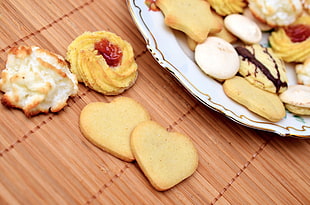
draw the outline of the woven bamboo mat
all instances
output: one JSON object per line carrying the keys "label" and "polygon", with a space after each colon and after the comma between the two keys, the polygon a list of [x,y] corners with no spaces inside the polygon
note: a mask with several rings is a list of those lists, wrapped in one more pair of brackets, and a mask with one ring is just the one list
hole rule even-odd
{"label": "woven bamboo mat", "polygon": [[178,204],[310,204],[310,141],[292,138],[284,138],[274,134],[250,129],[235,123],[220,114],[205,107],[196,100],[167,72],[159,66],[145,48],[145,43],[131,18],[125,0],[71,0],[67,1],[49,0],[38,0],[24,1],[2,0],[0,6],[0,66],[4,69],[8,49],[17,45],[36,45],[62,55],[66,54],[66,48],[73,39],[85,31],[107,30],[117,34],[131,43],[134,48],[136,60],[139,67],[139,76],[135,85],[122,95],[138,100],[151,114],[152,119],[158,122],[169,131],[177,131],[190,136],[199,152],[199,167],[192,176],[168,191],[158,192],[152,188],[136,163],[129,163],[119,160],[97,148],[87,141],[79,131],[78,120],[81,109],[90,102],[99,101],[108,102],[116,98],[101,95],[79,84],[79,94],[68,101],[68,106],[56,114],[39,115],[32,118],[26,118],[20,110],[6,108],[0,105],[0,204]]}

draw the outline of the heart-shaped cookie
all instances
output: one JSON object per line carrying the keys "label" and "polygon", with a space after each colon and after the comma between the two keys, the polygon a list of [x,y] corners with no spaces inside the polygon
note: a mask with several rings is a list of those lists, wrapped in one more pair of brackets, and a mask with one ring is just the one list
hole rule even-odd
{"label": "heart-shaped cookie", "polygon": [[190,138],[179,133],[173,132],[169,132],[156,122],[150,120],[141,123],[134,129],[131,135],[131,147],[135,158],[139,166],[154,188],[159,191],[164,191],[174,186],[193,174],[198,165],[198,153]]}
{"label": "heart-shaped cookie", "polygon": [[133,129],[140,123],[150,119],[150,116],[147,110],[141,105],[133,99],[125,97],[118,97],[109,103],[99,102],[90,103],[83,108],[80,115],[80,130],[85,137],[94,144],[107,152],[123,160],[129,162],[135,159],[131,151],[130,142],[130,135]]}

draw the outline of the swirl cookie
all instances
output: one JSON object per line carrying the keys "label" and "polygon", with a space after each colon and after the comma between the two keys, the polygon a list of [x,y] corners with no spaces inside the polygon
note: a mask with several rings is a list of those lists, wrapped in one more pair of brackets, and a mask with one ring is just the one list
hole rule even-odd
{"label": "swirl cookie", "polygon": [[135,61],[133,49],[129,43],[113,33],[105,31],[98,31],[94,32],[86,32],[76,38],[68,47],[66,59],[71,63],[71,71],[77,75],[78,82],[82,82],[87,86],[101,93],[108,95],[116,95],[123,92],[134,84],[138,74],[138,67]]}
{"label": "swirl cookie", "polygon": [[230,14],[241,13],[243,12],[243,10],[247,5],[246,1],[242,0],[208,0],[211,6],[216,12],[217,13],[222,16],[225,16]]}
{"label": "swirl cookie", "polygon": [[288,85],[287,83],[288,81],[286,73],[286,68],[282,60],[275,55],[270,48],[266,48],[258,44],[256,44],[249,46],[240,46],[236,47],[236,50],[239,55],[240,60],[240,64],[239,73],[246,79],[251,83],[261,89],[274,93],[280,93],[286,90]]}
{"label": "swirl cookie", "polygon": [[284,105],[277,94],[265,91],[255,86],[242,77],[236,76],[227,80],[223,83],[223,87],[225,94],[233,100],[249,109],[251,111],[270,121],[275,122],[279,121],[284,118],[286,114]]}
{"label": "swirl cookie", "polygon": [[156,0],[156,6],[158,6],[163,13],[165,17],[165,24],[170,27],[174,29],[179,30],[183,32],[196,42],[200,43],[204,41],[210,33],[216,33],[222,30],[223,25],[215,19],[210,8],[210,4],[206,1],[198,0]]}
{"label": "swirl cookie", "polygon": [[277,30],[273,31],[269,37],[269,41],[272,48],[275,53],[279,56],[286,62],[303,62],[310,57],[310,16],[305,15],[297,19],[295,23],[287,27],[278,28]]}
{"label": "swirl cookie", "polygon": [[249,8],[255,17],[264,23],[268,24],[268,25],[273,27],[282,26],[286,26],[291,24],[296,21],[297,18],[302,14],[303,10],[302,4],[301,4],[300,0],[248,0],[249,5]]}
{"label": "swirl cookie", "polygon": [[57,112],[61,110],[66,104],[66,102],[70,96],[76,95],[78,91],[78,83],[75,75],[71,73],[67,64],[64,58],[58,55],[37,47],[20,46],[9,49],[6,67],[1,73],[0,90],[5,94],[2,96],[1,103],[9,107],[18,108],[22,109],[27,117],[30,117],[40,113]]}

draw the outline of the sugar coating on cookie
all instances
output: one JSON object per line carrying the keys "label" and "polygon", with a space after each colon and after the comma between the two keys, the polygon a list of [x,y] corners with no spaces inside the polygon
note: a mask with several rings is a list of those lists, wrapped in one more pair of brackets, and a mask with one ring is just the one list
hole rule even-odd
{"label": "sugar coating on cookie", "polygon": [[259,27],[254,21],[247,17],[243,15],[239,14],[232,14],[225,17],[224,22],[225,27],[233,34],[246,43],[249,44],[259,43],[261,41],[262,37],[262,33]]}
{"label": "sugar coating on cookie", "polygon": [[197,45],[195,49],[195,60],[199,67],[208,75],[216,79],[222,80],[230,78],[234,76],[238,71],[240,63],[238,55],[236,51],[232,45],[224,40],[220,38],[216,37],[208,37],[206,41],[202,43]]}
{"label": "sugar coating on cookie", "polygon": [[131,135],[131,147],[137,162],[144,173],[154,188],[160,191],[163,191],[171,188],[193,174],[197,168],[198,164],[198,153],[193,143],[189,137],[180,133],[174,132],[169,132],[155,121],[146,121],[139,124],[133,131]]}
{"label": "sugar coating on cookie", "polygon": [[285,103],[294,105],[302,107],[306,107],[310,108],[310,86],[300,85],[290,85],[287,90],[280,95],[281,100]]}
{"label": "sugar coating on cookie", "polygon": [[298,84],[300,84],[310,86],[310,58],[308,58],[304,63],[300,64],[296,64],[295,68],[297,79]]}
{"label": "sugar coating on cookie", "polygon": [[118,158],[130,162],[135,159],[130,148],[130,135],[133,129],[140,123],[150,119],[150,116],[147,110],[138,102],[128,97],[118,97],[109,103],[97,102],[90,103],[84,107],[82,111],[81,111],[79,123],[82,134],[91,142],[100,148]]}
{"label": "sugar coating on cookie", "polygon": [[267,24],[274,27],[277,26],[284,26],[289,25],[295,21],[301,14],[303,12],[303,8],[301,3],[300,0],[249,0],[249,8],[255,17]]}
{"label": "sugar coating on cookie", "polygon": [[9,107],[19,108],[23,110],[26,116],[30,117],[40,113],[57,112],[61,110],[66,104],[69,97],[77,94],[78,90],[78,83],[75,75],[70,72],[68,65],[63,57],[44,49],[34,46],[30,47],[26,46],[20,46],[9,49],[6,67],[1,74],[0,89],[4,94],[1,100],[3,104]]}
{"label": "sugar coating on cookie", "polygon": [[280,58],[275,55],[271,49],[258,44],[252,44],[254,45],[242,46],[237,46],[236,49],[240,57],[240,64],[239,73],[252,84],[264,90],[274,93],[280,93],[286,90],[288,85],[288,80],[286,72],[286,68],[284,62]]}
{"label": "sugar coating on cookie", "polygon": [[286,91],[280,94],[280,96],[279,96],[283,103],[285,103],[285,107],[291,112],[300,115],[310,115],[310,86],[302,85],[290,85]]}

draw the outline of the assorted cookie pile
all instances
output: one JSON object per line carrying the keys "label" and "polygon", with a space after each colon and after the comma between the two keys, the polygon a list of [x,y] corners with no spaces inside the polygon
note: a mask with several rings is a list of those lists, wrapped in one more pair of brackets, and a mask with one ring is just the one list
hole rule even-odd
{"label": "assorted cookie pile", "polygon": [[22,109],[27,117],[30,117],[41,113],[56,112],[60,111],[65,105],[69,97],[77,94],[78,90],[78,82],[82,82],[87,86],[96,91],[108,95],[119,95],[134,84],[138,75],[138,67],[135,61],[133,49],[129,43],[112,32],[104,31],[97,31],[95,32],[86,32],[74,39],[68,47],[66,59],[59,55],[35,46],[30,47],[26,46],[13,47],[9,51],[5,69],[1,71],[0,89],[4,94],[1,100],[2,104],[9,107]]}
{"label": "assorted cookie pile", "polygon": [[[68,47],[66,59],[58,55],[37,47],[20,46],[10,49],[5,69],[1,72],[0,90],[4,92],[1,101],[5,106],[22,109],[27,117],[31,117],[40,113],[59,112],[65,105],[69,97],[78,94],[78,82],[83,83],[90,88],[105,95],[116,95],[120,94],[133,85],[137,78],[138,68],[134,58],[133,49],[129,43],[113,33],[105,31],[97,31],[95,32],[86,32],[74,39]],[[156,122],[152,121],[147,110],[134,100],[126,97],[119,97],[109,103],[97,102],[90,103],[83,108],[80,115],[79,126],[82,133],[90,142],[116,157],[127,162],[137,161],[142,171],[156,190],[163,191],[171,188],[193,174],[198,167],[198,156],[197,151],[189,137],[175,132],[168,132]]]}
{"label": "assorted cookie pile", "polygon": [[[223,84],[223,90],[228,97],[269,121],[275,122],[279,121],[285,117],[285,108],[294,114],[303,115],[309,115],[310,109],[310,96],[309,87],[310,71],[309,67],[310,57],[310,24],[309,1],[291,0],[235,0],[231,1],[225,0],[155,0],[150,8],[156,7],[163,13],[165,24],[173,29],[177,29],[185,34],[189,48],[193,51],[195,60],[200,69],[207,75]],[[295,67],[298,86],[288,81],[286,63],[293,63]],[[270,47],[260,44],[264,32],[270,32],[268,39]]]}
{"label": "assorted cookie pile", "polygon": [[128,162],[136,160],[141,169],[154,188],[159,191],[163,191],[171,188],[193,174],[197,168],[198,164],[198,156],[197,151],[190,138],[182,134],[174,132],[169,132],[156,122],[151,120],[149,113],[143,106],[131,98],[125,97],[118,97],[109,103],[99,102],[93,102],[84,107],[80,115],[80,127],[81,131],[86,138],[100,148],[118,158]]}

